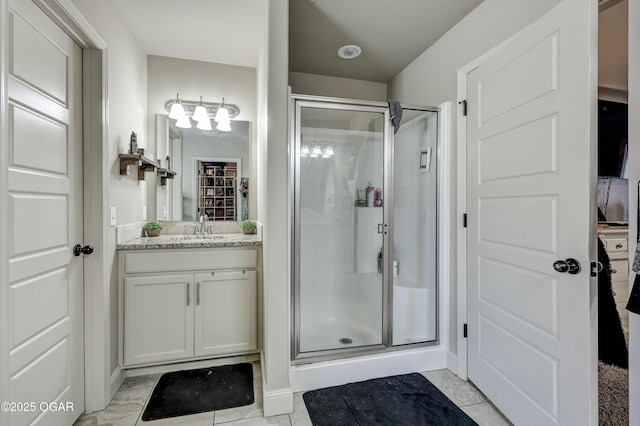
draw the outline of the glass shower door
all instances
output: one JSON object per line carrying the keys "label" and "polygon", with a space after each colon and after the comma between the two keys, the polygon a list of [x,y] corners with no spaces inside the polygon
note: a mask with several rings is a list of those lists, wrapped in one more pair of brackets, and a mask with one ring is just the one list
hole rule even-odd
{"label": "glass shower door", "polygon": [[307,353],[322,351],[328,352],[383,344],[383,336],[387,331],[383,319],[383,280],[381,256],[383,245],[384,148],[386,108],[330,104],[312,101],[296,100],[295,109],[294,179],[295,183],[295,281],[294,294],[295,330],[294,357]]}
{"label": "glass shower door", "polygon": [[393,246],[392,329],[392,342],[393,346],[434,341],[438,338],[436,333],[437,303],[437,173],[437,145],[438,113],[433,111],[403,109],[403,118],[399,131],[394,135],[393,164],[393,215],[392,228]]}

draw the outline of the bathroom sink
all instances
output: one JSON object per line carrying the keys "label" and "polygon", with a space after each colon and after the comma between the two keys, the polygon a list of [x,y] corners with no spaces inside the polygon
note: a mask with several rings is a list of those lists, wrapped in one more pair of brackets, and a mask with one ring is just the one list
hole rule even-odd
{"label": "bathroom sink", "polygon": [[217,240],[224,239],[225,237],[221,235],[171,235],[170,238],[173,241],[185,241],[206,240]]}

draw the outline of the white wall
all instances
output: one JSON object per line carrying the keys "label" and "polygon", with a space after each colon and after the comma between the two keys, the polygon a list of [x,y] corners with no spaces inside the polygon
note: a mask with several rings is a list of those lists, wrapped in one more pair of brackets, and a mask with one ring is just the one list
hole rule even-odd
{"label": "white wall", "polygon": [[[117,208],[117,225],[123,225],[142,221],[142,211],[147,201],[147,181],[137,181],[137,171],[133,166],[131,176],[120,176],[118,154],[128,152],[130,132],[135,131],[138,135],[138,140],[141,147],[147,147],[147,91],[147,64],[146,57],[116,8],[111,1],[72,0],[77,8],[108,46],[107,54],[108,118],[107,130],[108,134],[108,162],[111,166],[109,178],[109,205]],[[108,320],[110,324],[110,371],[114,372],[118,365],[117,355],[118,285],[117,281],[115,228],[110,228],[108,245],[105,249],[109,255],[110,263],[106,267],[111,273],[110,314]]]}
{"label": "white wall", "polygon": [[302,94],[363,100],[380,101],[387,101],[387,84],[383,83],[352,79],[327,76],[313,74],[294,72],[289,72],[289,83],[293,94]]}
{"label": "white wall", "polygon": [[290,356],[290,289],[289,238],[290,224],[288,198],[288,76],[288,2],[280,0],[268,0],[265,5],[266,17],[265,33],[260,51],[258,72],[259,110],[258,133],[258,193],[258,219],[263,225],[263,316],[264,340],[262,372],[264,389],[263,398],[263,410],[266,417],[293,411],[293,397],[289,378]]}
{"label": "white wall", "polygon": [[629,4],[628,0],[624,0],[599,14],[598,61],[598,76],[599,98],[619,102],[627,103],[628,77],[628,10]]}
{"label": "white wall", "polygon": [[[628,84],[629,94],[629,117],[640,117],[640,0],[631,0],[629,4],[629,76]],[[637,181],[640,181],[640,121],[632,118],[629,122],[629,219],[629,252],[632,256],[635,251],[637,230],[636,216],[638,211]],[[640,374],[640,315],[629,313],[630,327],[629,370],[630,391],[629,395],[630,407],[630,426],[640,426]],[[630,275],[630,283],[632,284],[635,277],[633,271]]]}
{"label": "white wall", "polygon": [[[405,103],[421,105],[439,105],[447,101],[457,104],[457,71],[462,67],[534,21],[557,4],[560,0],[544,0],[527,2],[508,0],[486,0],[475,9],[395,77],[389,84],[389,98]],[[457,296],[456,245],[452,243],[449,255],[452,260],[449,315],[450,325],[449,333],[450,351],[457,354]],[[453,242],[457,240],[457,197],[454,193],[451,197],[451,210],[455,216],[451,220],[452,225],[451,234]],[[457,123],[457,114],[453,114],[451,127],[452,158],[456,159]],[[452,166],[452,188],[457,188],[457,170],[454,162]]]}
{"label": "white wall", "polygon": [[[250,140],[250,152],[256,152],[256,135],[255,124],[257,120],[257,74],[254,68],[149,55],[148,60],[148,84],[147,88],[148,120],[147,124],[150,146],[154,146],[153,152],[155,155],[155,114],[168,114],[164,107],[165,103],[180,93],[180,99],[198,101],[202,95],[205,102],[220,102],[224,96],[226,102],[237,105],[241,113],[234,119],[252,122]],[[249,205],[249,218],[257,218],[256,185],[256,163],[255,156],[251,156],[250,162],[242,165],[250,169],[249,175],[255,177],[250,180]],[[156,188],[159,184],[154,177],[150,179],[149,206],[149,217],[156,217]]]}

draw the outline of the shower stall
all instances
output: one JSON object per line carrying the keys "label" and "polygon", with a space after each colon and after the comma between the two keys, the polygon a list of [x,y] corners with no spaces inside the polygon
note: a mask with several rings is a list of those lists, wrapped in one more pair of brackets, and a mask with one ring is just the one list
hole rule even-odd
{"label": "shower stall", "polygon": [[293,191],[293,230],[292,361],[297,364],[415,348],[438,344],[437,246],[438,208],[438,108],[402,105],[393,117],[387,103],[292,95],[292,137],[291,148]]}

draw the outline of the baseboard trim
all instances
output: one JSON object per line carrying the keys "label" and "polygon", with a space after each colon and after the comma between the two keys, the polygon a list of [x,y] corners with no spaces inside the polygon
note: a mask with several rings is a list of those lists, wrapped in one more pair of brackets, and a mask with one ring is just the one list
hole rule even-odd
{"label": "baseboard trim", "polygon": [[284,389],[280,389],[276,391],[266,391],[264,388],[264,378],[263,380],[263,408],[264,416],[268,417],[292,413],[293,411],[293,393],[291,388]]}
{"label": "baseboard trim", "polygon": [[117,367],[115,371],[112,373],[110,381],[110,391],[109,402],[112,399],[123,383],[127,376],[126,372],[119,367]]}
{"label": "baseboard trim", "polygon": [[151,374],[164,373],[192,369],[213,367],[240,363],[257,361],[260,359],[258,354],[239,355],[238,356],[199,360],[166,364],[135,367],[130,367],[126,369],[127,377],[132,377]]}
{"label": "baseboard trim", "polygon": [[266,388],[266,375],[264,371],[264,352],[261,352],[260,359],[261,366],[263,370],[261,375],[263,399],[263,413],[264,417],[268,417],[292,413],[293,411],[293,391],[290,387],[273,391],[268,391]]}
{"label": "baseboard trim", "polygon": [[457,375],[458,373],[458,356],[450,351],[448,351],[447,356],[447,369],[451,371],[453,373]]}

